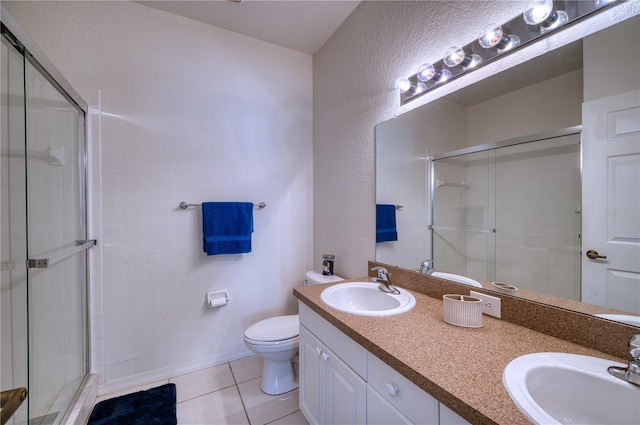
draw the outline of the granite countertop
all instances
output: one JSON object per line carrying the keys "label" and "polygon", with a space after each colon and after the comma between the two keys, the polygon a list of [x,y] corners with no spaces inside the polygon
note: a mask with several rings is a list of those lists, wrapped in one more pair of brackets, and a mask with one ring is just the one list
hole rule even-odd
{"label": "granite countertop", "polygon": [[[294,288],[294,295],[302,302],[372,353],[468,421],[474,424],[530,424],[512,401],[502,383],[502,373],[508,363],[521,355],[538,352],[562,352],[580,354],[603,358],[616,362],[626,362],[621,359],[516,325],[490,316],[483,315],[483,328],[466,328],[450,325],[443,321],[443,301],[412,291],[417,305],[409,312],[393,316],[381,317],[358,316],[334,310],[323,303],[320,298],[321,291],[332,284]],[[349,281],[369,281],[367,277]]]}

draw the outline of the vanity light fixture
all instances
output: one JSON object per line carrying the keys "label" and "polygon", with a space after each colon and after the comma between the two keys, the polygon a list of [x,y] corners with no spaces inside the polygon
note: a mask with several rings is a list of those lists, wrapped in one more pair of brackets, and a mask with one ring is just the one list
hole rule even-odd
{"label": "vanity light fixture", "polygon": [[451,72],[445,69],[439,70],[436,69],[433,64],[429,63],[424,63],[419,67],[416,75],[418,80],[425,82],[433,81],[433,83],[438,84],[446,82],[451,76]]}
{"label": "vanity light fixture", "polygon": [[[413,76],[396,79],[396,87],[400,95],[400,103],[403,105],[416,99],[427,92],[441,86],[454,79],[505,55],[552,32],[561,31],[566,24],[570,24],[601,11],[625,2],[625,0],[552,0],[530,0],[525,11],[502,25],[496,23],[485,26],[477,39],[461,47],[455,46],[448,49],[443,58],[435,62],[423,64]],[[561,5],[563,10],[558,10],[554,5]]]}
{"label": "vanity light fixture", "polygon": [[498,24],[492,23],[483,28],[479,35],[478,41],[481,46],[486,49],[494,48],[495,47],[499,53],[501,53],[509,50],[520,44],[520,38],[516,35],[513,34],[509,35],[505,34],[502,27]]}
{"label": "vanity light fixture", "polygon": [[568,14],[562,10],[554,10],[553,4],[553,0],[534,0],[529,3],[522,16],[525,22],[529,25],[534,26],[539,25],[542,33],[552,30],[567,23],[569,19]]}
{"label": "vanity light fixture", "polygon": [[482,57],[478,54],[469,54],[465,52],[463,48],[456,46],[451,46],[446,52],[443,58],[443,61],[445,65],[452,68],[453,67],[460,65],[465,69],[472,68],[476,66],[482,62]]}

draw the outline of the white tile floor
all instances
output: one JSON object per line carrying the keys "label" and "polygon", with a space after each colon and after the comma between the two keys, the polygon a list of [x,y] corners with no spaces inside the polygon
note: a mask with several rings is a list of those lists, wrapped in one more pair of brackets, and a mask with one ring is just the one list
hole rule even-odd
{"label": "white tile floor", "polygon": [[130,389],[124,392],[99,397],[96,402],[124,394],[148,389],[171,382],[176,384],[177,398],[177,416],[179,425],[258,424],[287,425],[309,425],[298,407],[298,389],[279,396],[272,396],[264,394],[259,387],[262,364],[262,358],[255,356],[251,356],[240,360],[149,384],[144,386]]}

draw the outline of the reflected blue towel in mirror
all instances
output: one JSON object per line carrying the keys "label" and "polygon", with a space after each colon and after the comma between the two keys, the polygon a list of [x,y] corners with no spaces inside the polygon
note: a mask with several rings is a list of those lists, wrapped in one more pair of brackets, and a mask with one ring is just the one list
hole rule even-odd
{"label": "reflected blue towel in mirror", "polygon": [[202,202],[203,226],[203,250],[207,255],[234,254],[251,253],[251,234],[253,231],[253,203],[243,202]]}
{"label": "reflected blue towel in mirror", "polygon": [[391,241],[397,241],[398,239],[396,224],[396,209],[395,205],[385,204],[376,204],[376,243]]}

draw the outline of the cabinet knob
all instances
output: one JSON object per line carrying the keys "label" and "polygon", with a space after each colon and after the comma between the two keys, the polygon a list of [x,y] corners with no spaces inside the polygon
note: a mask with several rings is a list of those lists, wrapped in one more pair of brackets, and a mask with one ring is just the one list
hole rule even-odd
{"label": "cabinet knob", "polygon": [[388,383],[386,386],[388,394],[391,396],[395,396],[398,394],[399,390],[399,388],[397,384],[395,383]]}
{"label": "cabinet knob", "polygon": [[325,360],[325,362],[329,359],[329,355],[325,352],[322,352],[322,358],[324,362]]}
{"label": "cabinet knob", "polygon": [[322,352],[321,348],[320,347],[316,347],[316,353],[319,357]]}

